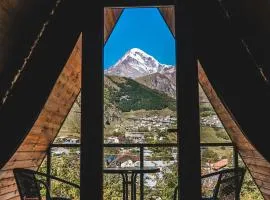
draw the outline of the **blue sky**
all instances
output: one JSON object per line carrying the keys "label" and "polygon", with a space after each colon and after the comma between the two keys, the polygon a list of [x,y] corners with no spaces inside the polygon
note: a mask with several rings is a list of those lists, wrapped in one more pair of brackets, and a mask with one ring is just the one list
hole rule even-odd
{"label": "blue sky", "polygon": [[159,12],[156,8],[129,8],[124,10],[113,31],[104,48],[104,68],[106,69],[116,63],[129,49],[134,48],[138,48],[142,50],[156,58],[160,63],[167,64],[175,65],[175,41],[171,33]]}

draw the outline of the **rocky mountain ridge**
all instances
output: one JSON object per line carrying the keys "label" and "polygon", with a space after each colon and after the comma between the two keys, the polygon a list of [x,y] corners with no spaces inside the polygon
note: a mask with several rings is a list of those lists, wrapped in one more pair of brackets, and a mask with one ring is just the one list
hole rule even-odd
{"label": "rocky mountain ridge", "polygon": [[107,75],[112,75],[130,78],[134,79],[151,74],[158,73],[164,73],[169,70],[173,68],[173,66],[159,63],[154,57],[141,50],[137,48],[133,48],[126,52],[125,54],[119,61],[112,66],[110,67],[106,70],[103,72]]}

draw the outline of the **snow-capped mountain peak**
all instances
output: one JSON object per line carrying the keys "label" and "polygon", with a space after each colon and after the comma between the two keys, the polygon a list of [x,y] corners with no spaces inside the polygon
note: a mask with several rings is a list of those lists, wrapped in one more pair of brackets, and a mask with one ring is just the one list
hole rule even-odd
{"label": "snow-capped mountain peak", "polygon": [[152,56],[148,54],[142,50],[137,48],[133,48],[128,51],[125,54],[119,61],[107,70],[105,70],[105,74],[121,76],[133,78],[137,78],[143,76],[159,72],[160,73],[164,72],[164,70],[165,70],[172,67],[173,66],[162,64],[161,64]]}
{"label": "snow-capped mountain peak", "polygon": [[153,57],[147,54],[147,53],[142,50],[138,48],[133,48],[129,50],[128,53],[137,54],[135,53],[144,54],[146,56]]}

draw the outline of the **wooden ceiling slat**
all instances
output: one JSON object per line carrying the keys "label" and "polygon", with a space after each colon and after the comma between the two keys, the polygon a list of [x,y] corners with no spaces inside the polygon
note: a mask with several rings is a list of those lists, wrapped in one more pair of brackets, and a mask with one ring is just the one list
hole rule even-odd
{"label": "wooden ceiling slat", "polygon": [[[23,145],[20,147],[20,151],[17,152],[24,152],[25,149],[26,151],[30,149],[32,149],[33,153],[35,151],[40,152],[40,155],[44,153],[45,153],[48,148],[48,144],[49,140],[48,139],[46,143],[46,141],[42,142],[43,141],[38,141],[35,143],[30,143]],[[54,140],[54,138],[50,139],[53,140]]]}
{"label": "wooden ceiling slat", "polygon": [[174,36],[175,34],[175,11],[173,6],[170,6],[166,7],[160,7],[159,9],[161,13],[161,14],[165,20],[166,24],[167,22],[168,27]]}
{"label": "wooden ceiling slat", "polygon": [[[14,177],[13,170],[14,169],[8,169],[4,170],[1,170],[0,176],[0,180],[1,180]],[[34,166],[32,167],[28,167],[24,169],[29,169],[34,170],[38,167]],[[8,186],[7,184],[6,186]]]}
{"label": "wooden ceiling slat", "polygon": [[14,198],[12,197],[17,196],[19,195],[17,190],[11,192],[1,195],[0,194],[0,199],[4,199],[3,200]]}
{"label": "wooden ceiling slat", "polygon": [[[0,188],[11,187],[9,186],[16,185],[16,182],[14,181],[9,184],[3,185],[0,184]],[[4,178],[7,179],[11,180],[9,179],[14,178],[13,176],[11,177]],[[3,180],[4,180],[5,179],[3,179]]]}
{"label": "wooden ceiling slat", "polygon": [[[51,128],[47,127],[42,124],[43,125],[35,125],[35,128],[31,130],[31,137],[33,134],[33,136],[35,135],[43,137],[47,137],[48,134],[53,133],[58,131],[58,128]],[[29,141],[26,141],[22,144],[28,143],[26,142],[31,143],[30,139]],[[31,141],[34,142],[36,141]]]}
{"label": "wooden ceiling slat", "polygon": [[270,195],[265,194],[263,195],[265,200],[270,200]]}
{"label": "wooden ceiling slat", "polygon": [[16,185],[16,183],[14,177],[15,176],[10,176],[12,177],[9,177],[1,179],[2,180],[9,181],[9,184],[1,184],[3,182],[0,182],[0,189],[1,188],[8,187],[12,185]]}
{"label": "wooden ceiling slat", "polygon": [[21,145],[20,147],[20,151],[31,151],[29,150],[34,151],[46,151],[48,147],[48,146],[43,144],[43,145],[35,143],[31,143],[33,144],[29,144]]}
{"label": "wooden ceiling slat", "polygon": [[249,164],[265,167],[270,168],[269,164],[266,160],[261,158],[259,159],[250,158],[242,157],[245,161],[245,162],[248,166]]}
{"label": "wooden ceiling slat", "polygon": [[15,196],[13,197],[12,197],[8,199],[5,200],[20,200],[20,196]]}
{"label": "wooden ceiling slat", "polygon": [[109,8],[105,8],[104,11],[104,41],[106,42],[112,31],[120,15],[123,10],[122,8],[113,8],[115,9]]}
{"label": "wooden ceiling slat", "polygon": [[36,124],[32,127],[31,132],[32,134],[30,135],[34,135],[37,134],[37,135],[44,134],[44,129],[45,129],[47,128],[43,126],[38,124]]}
{"label": "wooden ceiling slat", "polygon": [[10,177],[12,178],[7,178],[0,181],[0,187],[6,187],[4,186],[15,184],[15,180],[14,177]]}
{"label": "wooden ceiling slat", "polygon": [[266,194],[266,195],[270,195],[270,189],[262,187],[259,188],[263,195]]}
{"label": "wooden ceiling slat", "polygon": [[13,169],[9,169],[7,170],[3,170],[1,174],[0,175],[0,180],[2,180],[8,178],[12,178],[14,176],[13,171]]}
{"label": "wooden ceiling slat", "polygon": [[30,159],[28,160],[12,161],[8,163],[8,164],[3,167],[4,170],[12,169],[17,168],[23,168],[34,167],[38,165],[40,160],[41,159]]}
{"label": "wooden ceiling slat", "polygon": [[262,158],[261,154],[257,153],[259,152],[255,150],[246,149],[247,148],[243,149],[239,149],[239,151],[241,151],[242,158],[243,157],[248,158],[263,159],[264,161],[264,158]]}
{"label": "wooden ceiling slat", "polygon": [[[269,176],[270,172],[270,167],[260,166],[259,166],[255,164],[248,164],[248,167],[250,171],[255,172]],[[254,178],[256,178],[255,176]]]}
{"label": "wooden ceiling slat", "polygon": [[39,151],[37,152],[17,152],[16,157],[11,158],[10,162],[14,162],[28,160],[32,160],[39,159],[41,155],[42,156],[45,156],[46,154],[46,152],[42,151],[44,152]]}
{"label": "wooden ceiling slat", "polygon": [[[50,138],[50,134],[49,132],[46,134],[35,135],[38,137],[34,137],[35,139],[36,140],[32,140],[30,139],[26,141],[25,140],[21,146],[31,144],[42,144],[40,145],[48,143],[48,138]],[[21,150],[16,151],[19,152],[21,152]],[[30,136],[29,138],[31,138]]]}
{"label": "wooden ceiling slat", "polygon": [[266,182],[256,178],[253,179],[256,181],[256,182],[259,188],[264,188],[268,190],[270,190],[270,183]]}
{"label": "wooden ceiling slat", "polygon": [[17,185],[16,184],[12,184],[12,185],[5,187],[0,188],[0,196],[3,195],[8,194],[6,193],[15,192],[13,191],[17,190]]}
{"label": "wooden ceiling slat", "polygon": [[267,183],[270,183],[270,176],[268,175],[263,174],[252,171],[251,170],[251,174],[255,177],[256,177],[256,179],[260,180]]}
{"label": "wooden ceiling slat", "polygon": [[12,170],[1,170],[0,173],[0,180],[4,178],[11,177],[13,176],[13,174]]}

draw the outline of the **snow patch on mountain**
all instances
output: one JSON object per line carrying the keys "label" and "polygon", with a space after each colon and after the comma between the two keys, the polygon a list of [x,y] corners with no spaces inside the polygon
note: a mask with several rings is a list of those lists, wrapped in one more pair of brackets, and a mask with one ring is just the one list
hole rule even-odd
{"label": "snow patch on mountain", "polygon": [[105,74],[112,75],[127,77],[134,79],[140,77],[151,74],[156,73],[164,73],[168,70],[175,68],[171,65],[168,65],[159,63],[154,57],[148,54],[142,50],[137,48],[133,48],[128,51],[118,62],[111,67],[109,69],[105,70]]}

